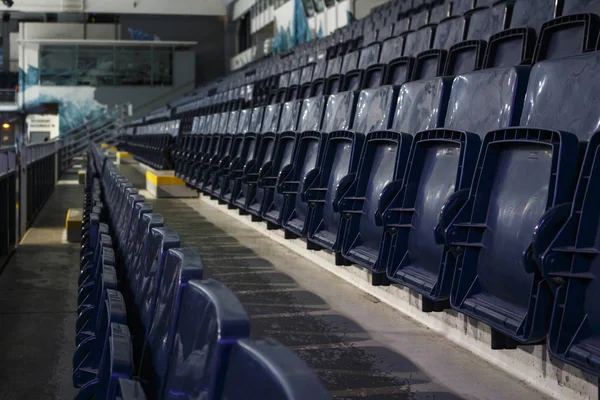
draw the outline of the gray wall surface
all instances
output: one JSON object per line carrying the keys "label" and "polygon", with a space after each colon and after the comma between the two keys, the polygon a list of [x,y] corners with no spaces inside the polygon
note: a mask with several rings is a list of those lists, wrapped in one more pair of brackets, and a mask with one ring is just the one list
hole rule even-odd
{"label": "gray wall surface", "polygon": [[191,49],[195,52],[196,78],[196,85],[215,79],[225,73],[225,22],[222,17],[208,16],[166,16],[144,15],[122,15],[120,19],[121,29],[121,39],[126,40],[130,38],[129,29],[140,30],[149,35],[155,35],[164,41],[195,41],[199,44]]}

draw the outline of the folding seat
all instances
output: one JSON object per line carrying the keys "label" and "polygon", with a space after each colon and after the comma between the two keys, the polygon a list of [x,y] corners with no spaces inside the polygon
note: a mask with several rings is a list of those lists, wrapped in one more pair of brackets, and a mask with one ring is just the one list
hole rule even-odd
{"label": "folding seat", "polygon": [[[394,57],[388,64],[386,70],[386,76],[384,79],[384,84],[401,84],[411,79],[414,62],[417,55],[425,51],[430,49],[434,39],[433,34],[435,26],[427,25],[417,30],[407,33],[404,38],[394,38],[392,44],[394,48],[389,50],[385,48],[387,40],[383,45],[382,54],[392,51],[392,57]],[[398,56],[397,49],[404,41],[402,56]]]}
{"label": "folding seat", "polygon": [[444,210],[440,221],[450,221],[439,229],[456,257],[456,271],[451,291],[452,306],[459,311],[492,326],[492,348],[513,348],[518,344],[537,343],[545,338],[549,328],[554,290],[557,286],[554,324],[549,335],[551,352],[583,368],[597,372],[595,327],[593,319],[585,321],[585,313],[594,309],[596,297],[588,295],[594,290],[589,267],[595,247],[593,230],[581,231],[587,222],[581,215],[589,211],[589,226],[596,223],[591,214],[598,207],[582,208],[584,191],[590,180],[591,154],[589,148],[579,181],[579,190],[572,204],[581,151],[591,137],[590,147],[596,146],[600,112],[581,105],[597,103],[598,93],[597,66],[600,59],[600,52],[543,61],[537,64],[532,69],[519,128],[492,131],[485,138],[472,187],[464,206],[458,211]]}
{"label": "folding seat", "polygon": [[282,224],[286,231],[286,235],[306,236],[311,217],[307,195],[308,190],[316,185],[324,153],[327,146],[329,134],[334,133],[346,132],[351,127],[356,105],[356,92],[341,92],[326,99],[322,97],[309,99],[304,102],[301,118],[302,129],[296,140],[298,142],[293,161],[292,167],[287,175],[283,175],[277,188],[281,195],[286,196],[278,221],[270,221]]}
{"label": "folding seat", "polygon": [[162,398],[159,394],[164,391],[172,350],[176,340],[176,331],[178,318],[181,312],[187,312],[201,319],[204,312],[202,304],[187,303],[182,299],[187,285],[193,280],[202,279],[203,271],[203,265],[200,256],[191,249],[171,249],[166,254],[166,258],[157,266],[157,271],[163,271],[156,278],[154,288],[147,293],[148,301],[150,297],[154,296],[156,305],[152,311],[152,316],[146,329],[146,334],[141,355],[136,362],[139,367],[137,375],[151,398]]}
{"label": "folding seat", "polygon": [[192,161],[193,156],[198,150],[200,146],[200,143],[197,143],[204,137],[198,134],[205,132],[205,127],[207,120],[207,116],[200,116],[194,124],[191,134],[189,136],[187,145],[183,148],[179,163],[177,163],[175,171],[175,176],[180,178],[184,178],[186,172],[189,165]]}
{"label": "folding seat", "polygon": [[231,152],[234,135],[237,131],[239,119],[239,111],[230,111],[226,127],[222,134],[220,134],[218,149],[210,159],[209,159],[203,172],[204,177],[203,179],[204,183],[202,187],[203,192],[214,197],[216,194],[216,189],[215,185],[218,185],[217,174],[221,160],[229,156]]}
{"label": "folding seat", "polygon": [[302,70],[303,72],[303,67],[294,69],[290,72],[290,76],[289,81],[284,100],[287,101],[296,100],[298,97],[300,89]]}
{"label": "folding seat", "polygon": [[132,288],[133,296],[140,318],[141,326],[135,326],[135,324],[130,324],[130,328],[138,333],[136,337],[137,344],[144,342],[138,338],[143,339],[145,334],[149,331],[154,313],[158,291],[157,288],[160,283],[161,276],[168,250],[180,246],[180,239],[175,229],[164,227],[153,228],[146,238],[142,252],[139,258],[139,262],[134,268],[133,274],[135,282]]}
{"label": "folding seat", "polygon": [[[284,209],[284,204],[291,190],[295,193],[296,189],[290,190],[292,183],[287,181],[295,166],[294,160],[305,165],[297,165],[302,170],[297,173],[308,172],[314,168],[319,159],[319,143],[324,140],[323,133],[320,132],[326,98],[321,96],[304,100],[299,111],[300,120],[296,131],[289,131],[280,133],[273,155],[271,164],[259,184],[264,191],[261,217],[266,220],[268,228],[274,228],[281,225]],[[305,134],[314,137],[313,141],[303,141],[302,156],[299,160],[295,158],[297,145]],[[331,127],[340,116],[330,114]]]}
{"label": "folding seat", "polygon": [[[126,244],[122,252],[118,255],[117,262],[123,270],[118,272],[124,273],[130,262],[131,254],[135,248],[138,235],[138,229],[140,229],[140,222],[143,215],[152,213],[153,209],[153,204],[146,202],[140,202],[135,204],[129,231],[127,237]],[[122,274],[118,277],[122,280]]]}
{"label": "folding seat", "polygon": [[475,7],[475,1],[473,0],[452,0],[451,16],[452,15],[459,16],[463,15],[467,12]]}
{"label": "folding seat", "polygon": [[189,161],[185,164],[182,178],[187,184],[191,185],[192,180],[193,180],[200,161],[210,142],[209,130],[211,129],[213,121],[217,116],[211,114],[206,116],[203,124],[199,124],[197,135],[195,135],[195,140],[193,149],[188,159]]}
{"label": "folding seat", "polygon": [[346,71],[342,82],[341,83],[341,91],[358,90],[363,89],[366,84],[370,85],[369,87],[379,86],[381,84],[381,80],[376,78],[372,81],[367,81],[365,78],[365,71],[370,67],[377,64],[379,59],[381,45],[378,43],[374,43],[360,50],[360,56],[357,65],[352,69]]}
{"label": "folding seat", "polygon": [[468,13],[469,22],[465,41],[456,44],[451,47],[448,53],[448,57],[445,75],[454,75],[463,74],[483,67],[487,42],[491,35],[504,30],[506,26],[510,2],[501,2],[490,8],[477,8]]}
{"label": "folding seat", "polygon": [[429,10],[425,9],[411,16],[410,21],[410,29],[415,31],[428,24],[429,22]]}
{"label": "folding seat", "polygon": [[409,32],[410,30],[410,19],[411,18],[407,17],[397,20],[399,21],[393,22],[393,27],[391,37],[395,37],[403,35]]}
{"label": "folding seat", "polygon": [[[248,184],[253,183],[252,187],[249,187],[247,204],[245,210],[251,214],[256,218],[260,218],[263,214],[264,207],[265,203],[264,198],[267,191],[262,180],[271,173],[272,169],[277,167],[282,159],[285,159],[291,155],[293,151],[293,140],[297,127],[300,111],[302,101],[291,101],[282,105],[281,110],[281,115],[277,133],[263,133],[261,138],[257,156],[256,173],[252,175],[252,180],[248,175]],[[282,145],[278,144],[283,140]]]}
{"label": "folding seat", "polygon": [[131,349],[131,337],[127,325],[119,324],[110,324],[110,336],[107,337],[107,343],[103,355],[101,364],[98,371],[97,378],[89,382],[84,386],[80,390],[75,397],[76,400],[107,399],[114,399],[119,379],[131,377],[133,370],[133,363]]}
{"label": "folding seat", "polygon": [[126,326],[127,322],[127,316],[126,307],[123,296],[120,292],[113,289],[105,289],[100,299],[100,301],[96,306],[97,312],[93,314],[89,323],[81,326],[77,333],[76,348],[73,357],[73,373],[72,378],[74,387],[79,388],[83,387],[94,380],[98,379],[103,358],[107,356],[106,352],[112,324],[122,324]]}
{"label": "folding seat", "polygon": [[237,126],[231,140],[230,149],[224,153],[223,157],[220,159],[216,170],[212,173],[213,175],[210,179],[213,183],[213,188],[212,193],[208,193],[219,199],[220,204],[225,204],[223,197],[229,186],[229,177],[231,170],[231,164],[233,160],[239,158],[243,150],[244,136],[249,131],[252,113],[252,109],[248,109],[240,111]]}
{"label": "folding seat", "polygon": [[310,86],[310,91],[307,97],[306,94],[306,87],[302,87],[302,94],[301,98],[309,97],[313,97],[325,94],[325,86],[327,70],[328,62],[324,59],[317,61],[314,68],[313,73],[312,82]]}
{"label": "folding seat", "polygon": [[[357,214],[348,214],[347,233],[343,247],[343,257],[368,269],[375,275],[387,271],[387,277],[394,282],[403,284],[434,300],[448,297],[447,282],[438,282],[443,246],[437,246],[431,233],[446,197],[469,186],[479,149],[480,138],[488,129],[514,126],[520,113],[527,76],[527,69],[523,67],[505,69],[487,70],[465,74],[454,79],[447,113],[444,117],[445,106],[439,97],[431,97],[418,92],[426,89],[428,82],[417,81],[406,84],[401,90],[393,130],[414,135],[410,157],[396,158],[396,168],[408,168],[404,182],[400,180],[403,176],[391,170],[371,178],[378,170],[366,163],[369,150],[367,143],[362,159],[366,167],[359,166],[355,192],[349,191],[352,199],[343,199],[341,207],[347,203],[353,204],[350,210]],[[430,117],[432,109],[412,106],[413,99],[403,93],[407,90],[415,94],[419,102],[424,101],[437,112],[436,119]],[[439,89],[443,81],[433,80],[429,84]],[[367,202],[369,198],[379,199],[376,203]],[[369,186],[379,188],[370,192]]]}
{"label": "folding seat", "polygon": [[243,133],[242,142],[235,157],[231,161],[228,166],[229,172],[227,183],[223,184],[222,200],[230,205],[230,209],[235,206],[234,200],[238,199],[242,186],[242,179],[245,171],[249,169],[255,157],[260,137],[264,111],[263,107],[253,108],[249,128]]}
{"label": "folding seat", "polygon": [[430,12],[429,21],[430,24],[439,24],[443,20],[447,18],[451,15],[451,6],[452,6],[451,2],[445,2],[445,3],[437,5],[432,8]]}
{"label": "folding seat", "polygon": [[324,400],[332,399],[330,395],[323,387],[319,379],[313,370],[293,352],[272,339],[253,341],[247,339],[237,341],[232,347],[229,359],[222,398],[232,400],[292,400],[301,399]]}
{"label": "folding seat", "polygon": [[584,52],[596,50],[596,46],[600,30],[600,5],[597,1],[581,0],[565,0],[563,4],[562,16],[554,19],[543,24],[540,33],[537,43],[533,61],[536,62],[549,59],[569,56],[578,54]]}
{"label": "folding seat", "polygon": [[330,94],[334,94],[342,91],[342,89],[346,75],[349,72],[357,69],[360,55],[360,53],[358,50],[345,54],[342,59],[342,63],[340,68],[339,73],[334,73],[328,76],[326,86],[326,93]]}
{"label": "folding seat", "polygon": [[488,41],[487,52],[484,64],[484,68],[505,67],[532,63],[537,38],[536,34],[540,29],[543,23],[555,17],[556,10],[555,8],[556,0],[516,0],[514,5],[509,29],[497,33],[491,36]]}
{"label": "folding seat", "polygon": [[147,400],[146,395],[140,382],[132,379],[120,378],[118,381],[115,394],[115,399],[120,400]]}
{"label": "folding seat", "polygon": [[228,113],[221,113],[212,116],[210,129],[204,138],[200,156],[198,160],[195,164],[193,172],[194,176],[191,182],[191,186],[201,191],[205,182],[204,180],[205,176],[204,173],[207,167],[209,160],[214,156],[218,154],[221,135],[225,133],[227,126]]}
{"label": "folding seat", "polygon": [[[341,265],[345,262],[341,256],[341,248],[343,237],[345,221],[340,220],[340,201],[354,181],[361,155],[364,141],[365,133],[375,130],[379,131],[386,129],[395,100],[395,87],[388,86],[375,89],[362,90],[354,121],[349,117],[347,123],[354,130],[344,130],[336,131],[330,134],[324,151],[323,160],[319,173],[304,195],[312,210],[307,233],[310,248],[324,248],[334,253],[336,257],[336,264]],[[353,110],[357,97],[353,96],[341,105]],[[299,224],[290,218],[286,228]],[[352,110],[349,115],[355,115]]]}
{"label": "folding seat", "polygon": [[299,84],[297,98],[300,99],[308,98],[310,95],[311,85],[312,87],[313,72],[316,67],[316,63],[310,63],[302,68]]}
{"label": "folding seat", "polygon": [[249,319],[237,297],[225,286],[214,280],[199,281],[193,280],[185,287],[175,333],[168,371],[166,375],[166,385],[162,393],[165,398],[177,397],[218,399],[222,397],[227,365],[232,346],[239,340],[248,337],[250,326]]}
{"label": "folding seat", "polygon": [[464,36],[465,24],[465,18],[456,16],[447,18],[437,25],[432,49],[418,54],[415,59],[412,80],[429,79],[443,74],[446,64],[446,59],[448,51],[453,45],[462,41]]}
{"label": "folding seat", "polygon": [[132,306],[138,303],[135,297],[139,290],[139,283],[141,271],[142,260],[147,258],[147,254],[145,254],[145,250],[153,229],[164,226],[164,219],[160,214],[154,213],[146,213],[141,216],[138,225],[135,242],[132,246],[132,251],[130,251],[124,274],[125,279],[121,286],[128,305]]}

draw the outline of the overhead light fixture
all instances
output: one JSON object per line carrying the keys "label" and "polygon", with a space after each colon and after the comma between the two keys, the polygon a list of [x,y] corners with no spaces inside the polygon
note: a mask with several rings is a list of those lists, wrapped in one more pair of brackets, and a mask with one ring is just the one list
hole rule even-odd
{"label": "overhead light fixture", "polygon": [[13,6],[14,3],[13,0],[2,0],[2,2],[5,6],[9,7],[9,8]]}
{"label": "overhead light fixture", "polygon": [[3,129],[8,129],[12,126],[8,123],[3,123],[2,126]]}

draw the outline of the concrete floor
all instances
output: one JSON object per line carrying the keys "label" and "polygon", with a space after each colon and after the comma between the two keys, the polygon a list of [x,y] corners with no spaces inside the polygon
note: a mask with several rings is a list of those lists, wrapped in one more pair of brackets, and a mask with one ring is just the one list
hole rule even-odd
{"label": "concrete floor", "polygon": [[[68,208],[82,208],[83,186],[62,181],[38,216],[19,247],[0,275],[0,400],[47,399],[68,399],[73,397],[77,391],[71,385],[72,357],[75,347],[74,339],[76,315],[76,302],[79,250],[79,244],[67,244],[63,239],[66,213]],[[77,179],[72,174],[65,179]]]}
{"label": "concrete floor", "polygon": [[[251,318],[252,337],[273,337],[292,349],[316,371],[326,387],[338,399],[542,399],[543,395],[478,357],[461,349],[449,341],[282,246],[197,199],[148,199],[165,218],[166,225],[176,229],[181,236],[182,246],[194,248],[203,258],[206,276],[222,281],[237,294]],[[132,166],[122,166],[120,171],[141,190],[145,185],[144,175]]]}

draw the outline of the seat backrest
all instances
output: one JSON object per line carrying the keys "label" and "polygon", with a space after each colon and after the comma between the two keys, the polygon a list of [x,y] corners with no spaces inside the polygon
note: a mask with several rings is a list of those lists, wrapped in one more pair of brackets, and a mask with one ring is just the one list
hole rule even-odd
{"label": "seat backrest", "polygon": [[263,122],[264,111],[264,107],[256,107],[252,110],[252,114],[249,127],[249,132],[256,133],[257,133],[261,132],[261,130]]}
{"label": "seat backrest", "polygon": [[450,93],[451,83],[448,78],[436,78],[432,80],[425,80],[405,83],[400,88],[396,105],[396,109],[392,126],[392,130],[413,135],[421,131],[437,128],[442,126],[446,113],[447,105]]}
{"label": "seat backrest", "polygon": [[163,392],[174,340],[176,324],[184,288],[188,285],[189,280],[202,280],[203,272],[203,265],[200,256],[192,249],[170,249],[166,256],[156,300],[156,305],[152,325],[146,338],[142,358],[141,376],[151,383],[155,394]]}
{"label": "seat backrest", "polygon": [[166,227],[153,228],[147,239],[146,245],[143,250],[142,261],[139,266],[140,270],[138,305],[140,311],[141,319],[145,332],[149,332],[153,319],[157,296],[168,249],[180,247],[180,239],[176,230]]}
{"label": "seat backrest", "polygon": [[410,19],[411,18],[407,17],[394,22],[392,33],[392,36],[398,36],[405,33],[405,32],[409,31],[410,27]]}
{"label": "seat backrest", "polygon": [[433,46],[434,49],[448,49],[453,45],[462,41],[464,36],[465,24],[465,18],[457,16],[446,19],[437,25]]}
{"label": "seat backrest", "polygon": [[474,7],[474,0],[453,0],[452,3],[452,15],[463,15]]}
{"label": "seat backrest", "polygon": [[352,125],[355,112],[356,102],[356,93],[352,91],[338,93],[330,96],[328,96],[324,119],[322,126],[322,132],[332,132],[338,130],[348,130]]}
{"label": "seat backrest", "polygon": [[313,131],[317,131],[321,129],[326,101],[326,96],[318,96],[310,98],[304,100],[300,112],[300,119],[298,125],[298,132]]}
{"label": "seat backrest", "polygon": [[250,127],[251,117],[253,110],[251,109],[244,109],[239,112],[239,118],[237,126],[235,133],[240,134],[244,134],[250,131]]}
{"label": "seat backrest", "polygon": [[381,54],[379,59],[380,63],[386,64],[402,55],[404,50],[405,38],[404,36],[398,36],[400,37],[395,37],[385,40],[382,44]]}
{"label": "seat backrest", "polygon": [[562,15],[568,15],[584,13],[591,13],[595,14],[600,15],[600,2],[596,0],[564,0]]}
{"label": "seat backrest", "polygon": [[588,141],[592,134],[600,130],[600,108],[596,107],[600,102],[600,82],[597,78],[600,64],[600,51],[590,53],[539,62],[532,68],[520,125],[524,126],[558,130],[575,134],[583,142]]}
{"label": "seat backrest", "polygon": [[219,117],[219,121],[217,129],[214,133],[220,133],[218,134],[226,133],[228,124],[229,114],[228,112],[222,112]]}
{"label": "seat backrest", "polygon": [[466,37],[467,40],[482,40],[487,41],[491,35],[503,31],[507,25],[508,7],[506,3],[500,3],[495,6],[486,8],[478,8],[471,13],[469,19],[469,25]]}
{"label": "seat backrest", "polygon": [[278,132],[296,131],[299,117],[302,100],[293,100],[287,102],[282,105],[281,115]]}
{"label": "seat backrest", "polygon": [[429,20],[429,10],[423,10],[413,15],[411,18],[410,28],[414,30],[416,30],[428,24]]}
{"label": "seat backrest", "polygon": [[280,104],[267,105],[264,111],[264,116],[262,126],[262,133],[271,132],[277,132],[279,127],[281,110],[282,105]]}
{"label": "seat backrest", "polygon": [[554,18],[556,13],[555,5],[557,0],[516,0],[514,6],[510,24],[510,28],[529,27],[536,29],[537,32],[543,23]]}
{"label": "seat backrest", "polygon": [[211,134],[217,133],[219,132],[220,120],[223,116],[222,114],[213,114],[211,119],[210,128],[208,132],[206,133]]}
{"label": "seat backrest", "polygon": [[380,50],[380,43],[375,43],[360,50],[360,56],[358,66],[359,69],[364,69],[373,64],[377,63],[379,58]]}
{"label": "seat backrest", "polygon": [[497,68],[477,71],[455,77],[452,86],[448,109],[443,127],[477,134],[483,138],[487,132],[498,129],[510,127],[518,123],[521,115],[523,99],[527,83],[527,74],[522,72],[526,69],[510,68]]}
{"label": "seat backrest", "polygon": [[199,281],[193,280],[185,287],[178,317],[170,365],[167,375],[167,383],[164,394],[165,399],[175,394],[184,394],[189,398],[205,398],[216,399],[220,398],[225,378],[226,368],[231,347],[237,340],[247,338],[250,330],[249,318],[240,302],[232,291],[222,284],[214,280]]}
{"label": "seat backrest", "polygon": [[230,111],[226,129],[223,133],[232,134],[236,133],[237,131],[237,127],[239,120],[239,111],[235,110],[236,111]]}
{"label": "seat backrest", "polygon": [[343,60],[343,56],[339,56],[337,57],[332,59],[327,62],[326,74],[324,76],[329,77],[340,73]]}
{"label": "seat backrest", "polygon": [[348,72],[357,68],[360,54],[360,51],[356,50],[358,51],[353,51],[344,55],[342,63],[341,72],[342,74],[346,74]]}
{"label": "seat backrest", "polygon": [[356,114],[353,125],[353,131],[365,134],[372,131],[389,129],[391,124],[397,96],[397,87],[389,85],[371,89],[364,89],[359,93]]}
{"label": "seat backrest", "polygon": [[450,16],[451,8],[451,2],[445,2],[445,3],[433,7],[430,12],[429,23],[434,24],[439,24],[441,21]]}
{"label": "seat backrest", "polygon": [[230,400],[298,400],[302,399],[321,400],[331,399],[330,395],[323,387],[314,371],[301,359],[293,352],[274,340],[268,340],[252,341],[248,339],[243,339],[234,344],[231,352],[223,394],[223,398]]}
{"label": "seat backrest", "polygon": [[432,44],[433,34],[433,26],[426,26],[410,33],[406,36],[403,55],[408,56],[415,56],[421,52],[430,49]]}

